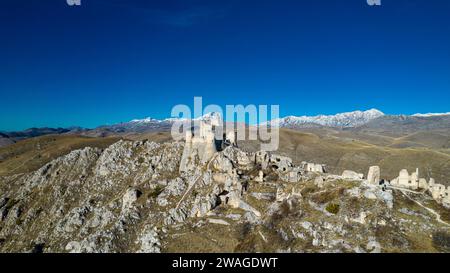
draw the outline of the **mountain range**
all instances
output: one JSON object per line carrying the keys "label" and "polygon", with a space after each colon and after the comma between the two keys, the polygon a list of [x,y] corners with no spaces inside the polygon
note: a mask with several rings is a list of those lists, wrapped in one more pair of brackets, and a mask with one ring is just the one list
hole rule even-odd
{"label": "mountain range", "polygon": [[[301,116],[288,116],[277,120],[281,128],[296,129],[329,128],[355,131],[374,132],[376,133],[385,132],[395,135],[400,135],[413,132],[435,130],[448,130],[450,127],[450,113],[434,113],[407,115],[387,115],[376,109],[371,109],[364,111],[356,111],[341,113],[333,115]],[[169,131],[173,123],[180,120],[176,118],[169,118],[160,120],[148,117],[143,119],[135,119],[128,122],[119,123],[111,125],[103,125],[93,129],[77,127],[65,128],[31,128],[23,131],[11,132],[0,132],[0,147],[8,145],[27,138],[51,134],[76,134],[95,137],[102,137],[120,135],[146,133]],[[209,118],[208,114],[200,118]]]}
{"label": "mountain range", "polygon": [[286,117],[276,120],[279,124],[280,127],[287,128],[300,128],[304,127],[307,128],[320,126],[333,127],[339,127],[343,128],[350,127],[356,127],[365,124],[374,119],[381,117],[385,115],[384,113],[376,109],[372,109],[365,111],[357,111],[341,113],[333,115],[302,116],[290,116]]}
{"label": "mountain range", "polygon": [[15,143],[17,141],[33,137],[35,137],[52,134],[62,134],[70,132],[74,130],[76,128],[49,128],[46,127],[42,128],[30,128],[22,131],[6,132],[0,132],[0,147]]}
{"label": "mountain range", "polygon": [[[188,161],[192,169],[180,172],[183,156],[188,152],[193,159],[199,155],[182,142],[171,140],[169,132],[120,135],[116,137],[86,137],[79,134],[84,129],[76,128],[67,133],[29,138],[0,149],[0,252],[103,252],[314,252],[449,252],[450,244],[436,240],[442,230],[450,225],[449,207],[438,202],[430,193],[380,186],[362,178],[370,176],[370,166],[379,166],[378,179],[395,179],[403,169],[410,171],[419,169],[420,177],[448,187],[450,174],[450,137],[427,131],[398,138],[360,132],[355,130],[375,130],[419,124],[448,124],[448,116],[419,117],[383,115],[357,127],[336,128],[328,127],[297,130],[281,128],[279,149],[272,153],[261,152],[258,141],[243,141],[214,153],[208,163],[195,160]],[[114,126],[119,130],[130,125],[133,130],[141,130],[150,124],[162,124],[150,118]],[[162,136],[167,136],[168,141],[159,141]],[[308,168],[315,165],[314,171]]]}

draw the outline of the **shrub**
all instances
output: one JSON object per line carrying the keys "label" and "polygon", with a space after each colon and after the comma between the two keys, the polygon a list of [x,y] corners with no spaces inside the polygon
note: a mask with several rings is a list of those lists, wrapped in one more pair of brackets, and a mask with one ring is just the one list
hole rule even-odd
{"label": "shrub", "polygon": [[35,244],[32,249],[32,253],[43,253],[44,251],[45,244],[41,243],[37,244]]}
{"label": "shrub", "polygon": [[192,196],[196,197],[198,194],[198,193],[194,188],[191,193],[192,195]]}
{"label": "shrub", "polygon": [[339,212],[340,206],[339,204],[331,203],[329,203],[326,207],[325,209],[330,213],[335,214],[337,214]]}
{"label": "shrub", "polygon": [[432,234],[434,235],[432,236],[433,240],[433,246],[439,250],[445,252],[446,252],[450,251],[450,235],[447,233],[442,231],[438,231]]}
{"label": "shrub", "polygon": [[161,193],[164,189],[161,186],[157,185],[149,194],[148,196],[151,198],[157,198]]}

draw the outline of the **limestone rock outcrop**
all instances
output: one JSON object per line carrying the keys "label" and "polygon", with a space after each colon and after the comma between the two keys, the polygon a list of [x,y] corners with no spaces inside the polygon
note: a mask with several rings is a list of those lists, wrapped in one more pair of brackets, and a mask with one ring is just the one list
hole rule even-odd
{"label": "limestone rock outcrop", "polygon": [[[360,173],[347,170],[340,175],[326,174],[324,165],[305,163],[296,166],[291,158],[267,152],[246,152],[233,145],[205,152],[193,147],[186,149],[189,141],[159,143],[121,140],[104,149],[90,148],[75,150],[44,165],[36,171],[0,178],[0,252],[101,252],[142,252],[187,251],[186,245],[198,247],[206,245],[215,251],[245,251],[243,241],[253,244],[249,251],[316,252],[368,252],[389,249],[399,250],[416,244],[413,234],[421,234],[420,238],[430,238],[429,234],[446,227],[425,209],[416,213],[414,219],[409,215],[400,217],[413,209],[397,207],[409,202],[394,202],[394,198],[407,198],[393,192],[401,185],[422,190],[441,203],[447,202],[449,189],[431,179],[428,183],[419,177],[418,170],[410,176],[405,169],[389,184],[380,185],[380,167],[370,167],[366,182]],[[429,198],[417,193],[409,198]],[[379,233],[381,228],[388,228],[393,232]],[[229,248],[219,250],[218,246]]]}

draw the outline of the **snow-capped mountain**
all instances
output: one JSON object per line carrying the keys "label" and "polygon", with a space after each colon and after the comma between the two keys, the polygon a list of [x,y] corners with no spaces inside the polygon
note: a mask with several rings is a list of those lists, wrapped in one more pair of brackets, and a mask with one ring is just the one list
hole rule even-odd
{"label": "snow-capped mountain", "polygon": [[129,123],[140,124],[155,123],[159,123],[163,121],[161,120],[156,119],[149,117],[142,119],[134,119],[129,122]]}
{"label": "snow-capped mountain", "polygon": [[376,109],[371,109],[366,111],[357,111],[341,113],[334,115],[301,116],[290,116],[278,119],[279,125],[281,127],[291,128],[306,127],[318,127],[322,126],[333,127],[356,127],[365,124],[370,121],[379,117],[384,116],[384,113]]}
{"label": "snow-capped mountain", "polygon": [[414,114],[411,116],[418,117],[427,117],[442,116],[446,116],[450,115],[450,112],[446,112],[448,113],[426,113],[424,114],[420,113]]}
{"label": "snow-capped mountain", "polygon": [[[347,128],[354,130],[365,129],[363,130],[394,131],[409,132],[433,130],[447,130],[450,126],[450,112],[446,113],[432,113],[408,115],[387,115],[376,109],[371,109],[366,111],[357,111],[341,113],[334,115],[300,116],[288,116],[277,120],[280,127],[295,129],[324,127]],[[31,137],[48,134],[73,134],[100,137],[115,135],[147,133],[169,131],[171,130],[173,124],[178,121],[186,121],[189,119],[175,118],[157,119],[148,117],[141,119],[135,119],[125,122],[109,125],[105,125],[92,129],[77,127],[73,127],[64,129],[40,128],[34,128],[19,132],[0,132],[0,146],[14,143],[15,138],[25,139]],[[208,113],[194,120],[215,120],[221,118],[220,114],[216,113]]]}
{"label": "snow-capped mountain", "polygon": [[92,130],[89,130],[88,135],[101,136],[105,136],[118,133],[142,133],[160,131],[166,131],[170,129],[174,121],[166,120],[160,120],[148,117],[143,119],[134,119],[128,122],[124,122],[111,125],[106,125],[100,126]]}
{"label": "snow-capped mountain", "polygon": [[[186,121],[190,119],[180,118],[168,118],[161,120],[156,119],[149,117],[146,118],[142,119],[134,119],[129,122],[121,124],[133,124],[137,125],[154,124],[169,123],[171,124],[178,121]],[[211,113],[207,113],[200,117],[192,119],[193,120],[216,120],[221,119],[221,117],[220,113],[214,112],[209,112]]]}
{"label": "snow-capped mountain", "polygon": [[[149,117],[141,119],[134,119],[130,121],[126,122],[119,123],[111,125],[106,125],[100,126],[94,129],[82,133],[90,136],[105,136],[118,134],[139,133],[146,133],[166,131],[170,131],[172,126],[175,122],[180,121],[186,122],[189,119],[177,118],[156,119],[154,118]],[[220,113],[208,113],[194,120],[207,120],[220,119]]]}
{"label": "snow-capped mountain", "polygon": [[[280,119],[279,120],[279,126],[289,128],[301,128],[322,126],[335,127],[354,127],[362,125],[376,118],[384,115],[381,111],[374,109],[364,111],[358,111],[342,113],[334,115],[302,116],[298,117],[294,116],[290,116]],[[137,133],[159,131],[169,130],[174,122],[179,121],[187,121],[187,119],[173,118],[169,118],[160,120],[149,117],[142,119],[135,119],[128,122],[121,123],[108,126],[102,126],[96,129],[104,132],[123,133],[132,132]],[[192,120],[208,120],[221,119],[220,113],[208,113]]]}

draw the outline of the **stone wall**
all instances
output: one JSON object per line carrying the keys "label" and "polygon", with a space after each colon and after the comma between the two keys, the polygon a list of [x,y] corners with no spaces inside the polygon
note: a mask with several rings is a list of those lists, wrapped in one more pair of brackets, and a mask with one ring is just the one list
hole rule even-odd
{"label": "stone wall", "polygon": [[410,175],[406,169],[402,169],[399,173],[399,176],[391,181],[390,184],[394,186],[406,188],[413,190],[424,190],[429,192],[433,198],[440,203],[450,204],[450,187],[446,187],[445,185],[440,184],[436,184],[434,179],[432,178],[427,182],[425,178],[420,178],[418,167],[415,172]]}

